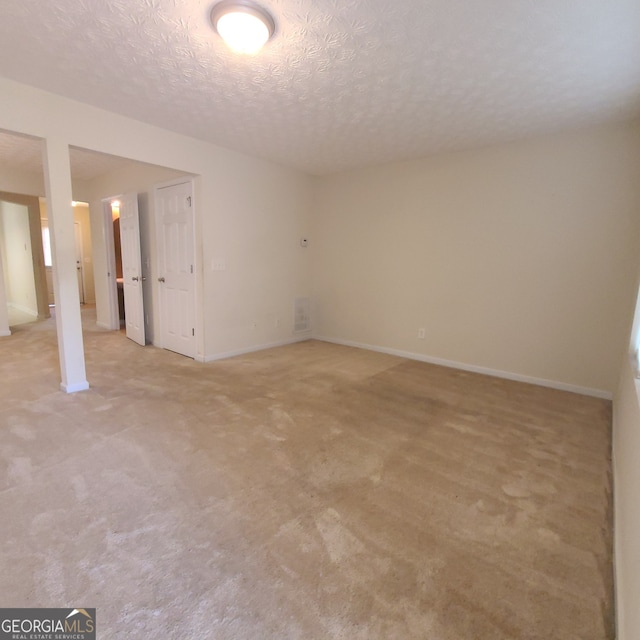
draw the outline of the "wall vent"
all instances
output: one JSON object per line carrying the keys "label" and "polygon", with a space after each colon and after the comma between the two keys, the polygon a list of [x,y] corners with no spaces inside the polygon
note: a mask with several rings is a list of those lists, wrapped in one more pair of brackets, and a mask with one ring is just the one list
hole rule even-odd
{"label": "wall vent", "polygon": [[310,298],[296,298],[294,301],[294,332],[304,332],[311,329],[310,306]]}

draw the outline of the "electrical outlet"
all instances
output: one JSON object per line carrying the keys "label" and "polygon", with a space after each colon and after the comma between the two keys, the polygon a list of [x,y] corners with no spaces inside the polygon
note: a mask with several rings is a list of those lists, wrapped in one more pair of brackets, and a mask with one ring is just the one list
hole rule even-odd
{"label": "electrical outlet", "polygon": [[425,339],[425,328],[419,328],[418,333],[418,338],[421,339]]}
{"label": "electrical outlet", "polygon": [[211,270],[214,271],[225,271],[226,269],[226,264],[224,259],[220,258],[214,258],[211,262]]}

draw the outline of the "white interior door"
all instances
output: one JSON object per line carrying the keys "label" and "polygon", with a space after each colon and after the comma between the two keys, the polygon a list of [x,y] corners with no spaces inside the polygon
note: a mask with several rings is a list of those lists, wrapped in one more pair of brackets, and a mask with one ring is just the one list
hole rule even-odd
{"label": "white interior door", "polygon": [[188,181],[180,184],[156,188],[155,195],[156,222],[158,234],[158,272],[160,312],[160,346],[190,357],[195,357],[196,348],[194,321],[195,315],[194,228],[192,183]]}
{"label": "white interior door", "polygon": [[139,216],[137,194],[133,193],[120,196],[120,225],[124,300],[127,337],[141,345],[145,345],[144,311],[143,298]]}

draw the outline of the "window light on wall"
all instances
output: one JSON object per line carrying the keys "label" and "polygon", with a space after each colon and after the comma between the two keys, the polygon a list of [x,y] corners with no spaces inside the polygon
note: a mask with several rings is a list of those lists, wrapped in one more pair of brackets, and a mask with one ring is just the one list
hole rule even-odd
{"label": "window light on wall", "polygon": [[44,263],[45,267],[52,267],[52,256],[50,238],[50,234],[48,224],[45,227],[45,223],[46,222],[42,221],[42,237],[43,245]]}

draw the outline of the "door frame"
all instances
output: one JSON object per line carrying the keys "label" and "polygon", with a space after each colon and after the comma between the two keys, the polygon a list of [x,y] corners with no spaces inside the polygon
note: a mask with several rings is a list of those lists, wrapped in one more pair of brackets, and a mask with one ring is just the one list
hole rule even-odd
{"label": "door frame", "polygon": [[120,202],[119,226],[120,231],[122,271],[123,281],[123,300],[125,315],[125,330],[127,338],[142,346],[146,345],[146,326],[144,303],[144,283],[146,279],[143,275],[142,262],[140,218],[138,192],[128,192],[121,197]]}
{"label": "door frame", "polygon": [[203,326],[199,312],[199,289],[201,280],[200,275],[200,260],[197,250],[196,239],[197,235],[196,224],[198,220],[195,178],[191,176],[185,176],[153,184],[153,214],[154,233],[156,245],[155,250],[156,275],[154,283],[157,293],[158,306],[157,331],[154,330],[154,345],[164,349],[163,339],[164,331],[164,320],[162,312],[163,291],[157,279],[160,275],[159,270],[159,257],[161,236],[160,231],[160,222],[158,218],[156,205],[159,189],[176,186],[182,184],[189,183],[191,188],[192,241],[194,268],[193,305],[193,316],[195,332],[194,351],[193,359],[197,361],[203,361],[200,345],[203,344],[202,334]]}
{"label": "door frame", "polygon": [[103,328],[111,330],[120,330],[120,324],[118,304],[116,274],[115,255],[115,243],[114,239],[111,203],[122,198],[123,193],[102,199],[103,216],[102,220],[106,254],[106,270],[105,274],[107,285],[109,313],[108,312],[109,324]]}

